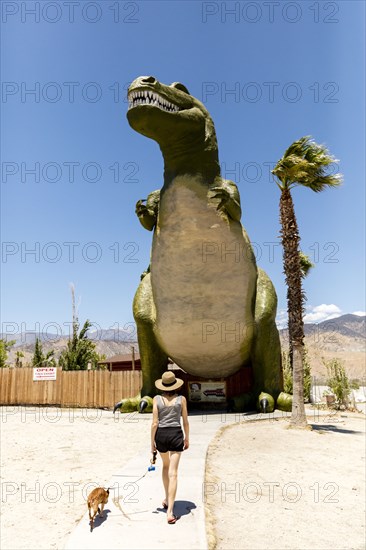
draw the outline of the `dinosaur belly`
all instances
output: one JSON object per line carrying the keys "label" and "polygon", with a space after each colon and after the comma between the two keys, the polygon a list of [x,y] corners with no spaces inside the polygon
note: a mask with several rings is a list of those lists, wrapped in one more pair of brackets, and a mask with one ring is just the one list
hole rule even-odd
{"label": "dinosaur belly", "polygon": [[218,200],[208,200],[207,187],[190,176],[178,176],[162,194],[158,222],[153,241],[151,268],[151,282],[156,313],[155,334],[161,346],[174,361],[190,374],[206,377],[223,377],[235,373],[249,358],[254,330],[253,316],[257,270],[249,251],[249,243],[239,222],[235,222],[216,210]]}

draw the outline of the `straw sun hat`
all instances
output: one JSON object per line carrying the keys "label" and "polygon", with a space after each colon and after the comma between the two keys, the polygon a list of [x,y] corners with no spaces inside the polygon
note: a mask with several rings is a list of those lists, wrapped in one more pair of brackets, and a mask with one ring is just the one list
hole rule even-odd
{"label": "straw sun hat", "polygon": [[184,383],[184,381],[178,378],[176,378],[175,374],[171,371],[167,371],[163,373],[162,378],[155,381],[155,384],[156,388],[162,391],[172,391],[177,389],[181,387]]}

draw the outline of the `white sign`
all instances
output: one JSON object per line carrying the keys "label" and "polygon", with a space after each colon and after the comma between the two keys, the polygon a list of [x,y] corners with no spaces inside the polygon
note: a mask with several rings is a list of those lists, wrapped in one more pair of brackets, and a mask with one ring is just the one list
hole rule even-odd
{"label": "white sign", "polygon": [[57,374],[57,368],[55,367],[37,367],[33,368],[33,381],[41,381],[56,380]]}
{"label": "white sign", "polygon": [[226,402],[226,381],[212,382],[203,382],[199,381],[195,382],[193,381],[188,383],[189,397],[189,401],[196,402]]}

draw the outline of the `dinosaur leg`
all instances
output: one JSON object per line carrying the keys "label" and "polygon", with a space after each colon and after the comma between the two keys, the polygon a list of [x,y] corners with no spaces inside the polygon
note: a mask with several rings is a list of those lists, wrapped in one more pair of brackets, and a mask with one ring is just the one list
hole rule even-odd
{"label": "dinosaur leg", "polygon": [[281,362],[281,350],[279,334],[275,323],[275,319],[277,306],[277,298],[275,290],[272,283],[266,273],[259,268],[258,273],[255,312],[256,334],[252,355],[252,362],[254,378],[254,392],[256,399],[261,392],[266,392],[276,400],[283,388],[283,380]]}
{"label": "dinosaur leg", "polygon": [[157,393],[154,382],[159,378],[166,369],[168,364],[168,355],[162,350],[157,341],[153,331],[155,316],[155,307],[153,301],[152,291],[150,277],[151,277],[149,272],[142,280],[135,295],[133,306],[133,312],[136,323],[143,378],[143,383],[141,391],[141,395],[153,396]]}
{"label": "dinosaur leg", "polygon": [[142,370],[143,382],[140,394],[130,399],[123,399],[114,406],[114,413],[118,408],[122,412],[129,412],[135,410],[151,412],[152,408],[152,397],[157,393],[154,381],[158,379],[167,368],[168,362],[168,356],[160,347],[153,332],[155,307],[154,306],[150,278],[150,273],[146,272],[143,277],[137,290],[134,298],[133,307],[133,312],[136,323],[140,357]]}

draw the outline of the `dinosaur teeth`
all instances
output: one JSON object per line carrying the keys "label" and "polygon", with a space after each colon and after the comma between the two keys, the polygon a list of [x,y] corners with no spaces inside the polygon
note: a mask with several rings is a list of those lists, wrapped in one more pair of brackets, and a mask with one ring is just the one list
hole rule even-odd
{"label": "dinosaur teeth", "polygon": [[165,111],[170,112],[175,112],[179,111],[179,107],[172,103],[167,100],[158,94],[149,90],[140,90],[132,92],[128,95],[129,106],[128,104],[128,110],[138,105],[153,105]]}

